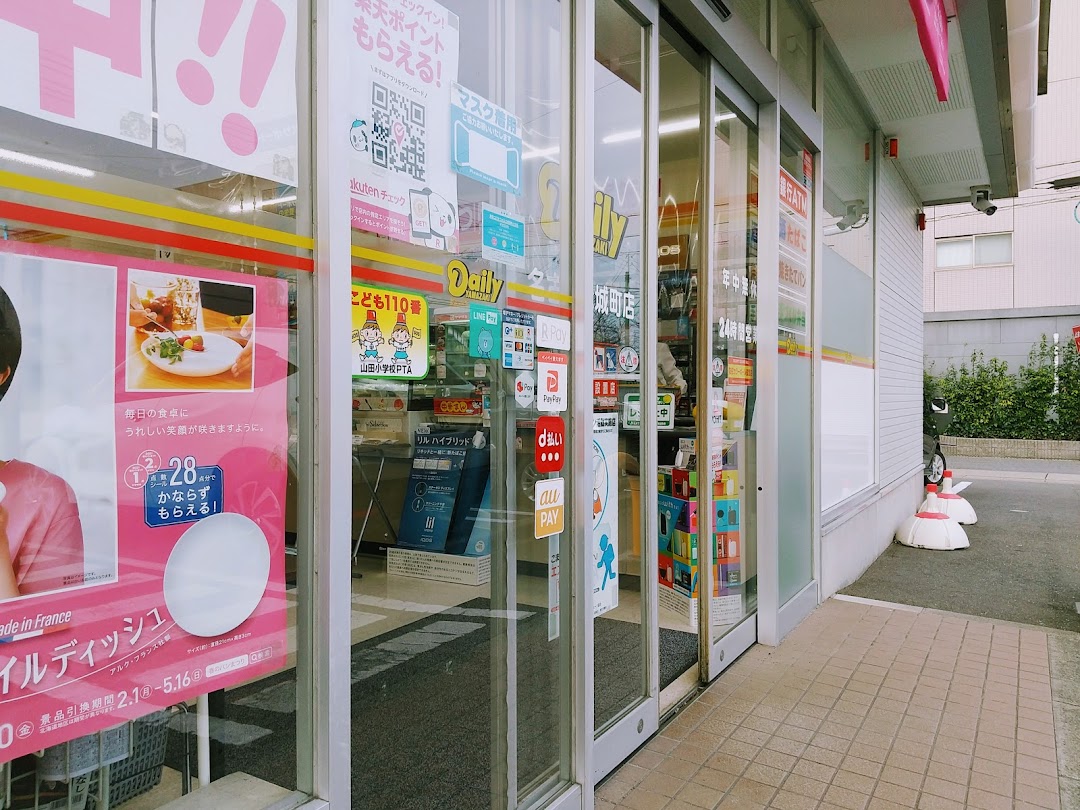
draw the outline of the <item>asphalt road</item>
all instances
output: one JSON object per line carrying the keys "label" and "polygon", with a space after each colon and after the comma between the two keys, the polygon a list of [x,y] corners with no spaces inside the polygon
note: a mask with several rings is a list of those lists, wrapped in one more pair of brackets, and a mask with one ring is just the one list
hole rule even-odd
{"label": "asphalt road", "polygon": [[[975,469],[963,478],[974,483],[963,492],[977,512],[979,523],[966,528],[972,547],[961,551],[929,551],[892,544],[856,583],[841,592],[851,595],[1016,622],[1080,632],[1080,618],[1076,603],[1080,601],[1080,476],[1067,483],[982,479]],[[1005,462],[997,469],[1007,469],[1010,462]]]}

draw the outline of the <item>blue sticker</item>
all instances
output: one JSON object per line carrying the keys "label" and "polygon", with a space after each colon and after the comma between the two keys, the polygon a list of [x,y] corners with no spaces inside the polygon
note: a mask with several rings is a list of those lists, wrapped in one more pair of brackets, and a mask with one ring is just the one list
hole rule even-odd
{"label": "blue sticker", "polygon": [[144,520],[147,526],[154,528],[195,522],[223,511],[223,470],[217,466],[196,466],[192,465],[156,471],[150,475],[144,488]]}
{"label": "blue sticker", "polygon": [[454,82],[451,91],[451,167],[459,174],[510,194],[520,195],[522,175],[522,144],[520,119],[499,106]]}
{"label": "blue sticker", "polygon": [[501,311],[497,308],[474,303],[469,304],[469,356],[475,358],[486,359],[497,358],[502,348],[500,331],[501,321]]}
{"label": "blue sticker", "polygon": [[605,367],[604,369],[606,373],[616,373],[618,370],[618,348],[614,346],[604,346],[605,356]]}
{"label": "blue sticker", "polygon": [[525,225],[524,220],[509,213],[484,204],[482,212],[482,258],[519,267],[525,267]]}

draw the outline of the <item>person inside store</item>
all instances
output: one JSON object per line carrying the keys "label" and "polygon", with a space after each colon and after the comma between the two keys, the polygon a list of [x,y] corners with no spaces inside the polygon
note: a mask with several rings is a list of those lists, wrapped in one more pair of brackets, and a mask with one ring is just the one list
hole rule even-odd
{"label": "person inside store", "polygon": [[657,342],[657,384],[661,387],[676,387],[680,398],[686,395],[687,389],[687,384],[667,343]]}
{"label": "person inside store", "polygon": [[[76,497],[71,487],[61,478],[35,465],[16,459],[0,460],[0,602],[22,596],[49,592],[82,584],[84,576],[84,545],[82,525]],[[16,431],[14,418],[5,414],[3,402],[11,387],[22,355],[22,337],[19,319],[8,293],[0,286],[0,431]]]}
{"label": "person inside store", "polygon": [[[677,388],[676,402],[687,394],[688,385],[667,343],[657,342],[657,385],[661,388]],[[679,441],[679,435],[674,432],[663,431],[658,436],[658,459],[661,464],[670,464],[674,463]]]}

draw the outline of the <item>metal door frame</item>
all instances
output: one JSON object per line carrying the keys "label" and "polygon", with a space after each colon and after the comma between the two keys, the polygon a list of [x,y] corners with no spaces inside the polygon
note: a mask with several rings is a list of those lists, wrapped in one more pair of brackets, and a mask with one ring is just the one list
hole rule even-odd
{"label": "metal door frame", "polygon": [[[648,575],[658,554],[656,502],[657,498],[657,477],[646,473],[641,477],[639,504],[642,532],[642,591],[641,620],[645,641],[644,681],[640,700],[599,735],[594,734],[591,774],[593,785],[617,767],[659,729],[659,638],[657,577]],[[615,0],[643,27],[645,64],[642,92],[645,114],[642,141],[645,158],[645,173],[642,197],[643,212],[641,242],[643,263],[640,320],[640,349],[641,391],[656,389],[656,302],[657,262],[658,205],[648,190],[658,188],[659,88],[659,0]],[[585,712],[591,724],[594,715],[593,642],[591,610],[588,618],[587,677],[589,688],[585,690]],[[642,429],[640,467],[642,471],[654,470],[657,463],[657,438],[654,430]],[[576,109],[577,114],[586,113],[591,123],[594,119],[592,104],[595,88],[591,87],[595,42],[592,38],[587,44],[588,97],[586,110]],[[578,311],[582,313],[581,323],[592,323],[591,293],[593,281],[589,260],[590,273],[579,273],[577,277],[588,276],[588,292],[576,299],[588,303]],[[654,425],[656,418],[655,397],[642,396],[642,426]],[[587,143],[575,142],[579,156],[587,153],[590,184],[593,176],[593,134],[590,126]],[[589,416],[591,417],[591,365],[588,371]],[[592,185],[580,199],[592,200]],[[595,3],[589,3],[590,11],[595,27]],[[589,206],[589,230],[591,234],[591,210]],[[583,359],[587,353],[579,351],[578,356]]]}
{"label": "metal door frame", "polygon": [[758,602],[756,609],[722,635],[715,634],[711,620],[714,517],[712,485],[702,475],[703,468],[708,476],[712,451],[707,418],[711,385],[710,359],[711,355],[712,292],[709,281],[716,233],[712,214],[715,205],[714,174],[716,170],[714,130],[718,95],[739,115],[753,123],[758,144],[758,237],[757,376],[756,408],[759,417],[767,417],[770,411],[775,412],[775,376],[767,373],[763,361],[772,345],[771,361],[775,362],[775,325],[771,331],[771,340],[762,341],[760,336],[770,334],[768,324],[763,325],[763,299],[775,294],[775,274],[762,273],[761,268],[770,266],[761,233],[776,233],[776,228],[763,227],[763,221],[767,222],[766,207],[779,205],[770,196],[762,194],[762,189],[768,188],[765,166],[771,159],[765,142],[771,129],[766,124],[768,114],[713,57],[707,57],[706,80],[703,84],[701,106],[705,123],[701,159],[703,170],[702,214],[699,221],[702,257],[699,262],[698,307],[699,327],[703,317],[708,321],[706,328],[698,328],[697,378],[706,381],[704,403],[699,389],[697,451],[699,476],[698,497],[698,538],[699,591],[698,600],[699,663],[702,683],[711,682],[758,639],[758,615],[768,602],[763,603],[762,590],[769,590],[765,583],[775,578],[775,556],[765,548],[769,521],[763,520],[764,484],[761,472],[768,469],[768,455],[762,451],[762,430],[758,434],[755,464],[759,473],[752,483],[742,476],[743,485],[757,484],[755,516],[756,527]]}

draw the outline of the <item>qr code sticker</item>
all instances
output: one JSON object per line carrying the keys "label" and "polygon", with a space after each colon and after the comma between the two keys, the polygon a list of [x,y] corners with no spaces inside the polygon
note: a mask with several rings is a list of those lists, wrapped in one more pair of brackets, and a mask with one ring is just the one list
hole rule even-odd
{"label": "qr code sticker", "polygon": [[372,108],[373,112],[371,155],[374,165],[408,175],[418,181],[424,181],[426,174],[426,107],[378,83],[372,83]]}

